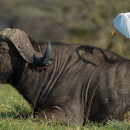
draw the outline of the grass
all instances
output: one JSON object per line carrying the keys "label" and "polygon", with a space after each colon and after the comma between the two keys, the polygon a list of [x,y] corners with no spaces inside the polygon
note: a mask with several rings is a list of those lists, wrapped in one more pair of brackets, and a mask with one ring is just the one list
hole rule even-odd
{"label": "grass", "polygon": [[35,120],[33,117],[32,110],[30,106],[28,104],[23,98],[14,88],[9,85],[1,85],[0,83],[0,130],[74,130],[88,130],[86,129],[92,130],[96,129],[97,130],[106,130],[104,129],[111,130],[126,130],[130,129],[130,122],[127,121],[121,122],[113,120],[106,123],[106,125],[100,124],[95,124],[89,121],[87,122],[85,126],[79,126],[67,125],[63,125],[56,123],[45,122],[41,120]]}

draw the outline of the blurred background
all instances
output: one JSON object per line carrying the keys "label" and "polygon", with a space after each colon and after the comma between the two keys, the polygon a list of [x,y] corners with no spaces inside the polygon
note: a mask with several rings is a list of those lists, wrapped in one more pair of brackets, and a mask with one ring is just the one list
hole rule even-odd
{"label": "blurred background", "polygon": [[117,14],[130,11],[130,0],[0,0],[0,31],[7,27],[14,28],[18,28],[23,30],[33,39],[40,41],[44,40],[46,41],[50,40],[51,41],[60,41],[68,43],[79,44],[85,44],[95,46],[114,51],[119,54],[128,58],[130,58],[130,39],[126,39],[126,38],[122,36],[117,34],[114,38],[110,38],[110,35],[114,28],[113,24],[113,20]]}

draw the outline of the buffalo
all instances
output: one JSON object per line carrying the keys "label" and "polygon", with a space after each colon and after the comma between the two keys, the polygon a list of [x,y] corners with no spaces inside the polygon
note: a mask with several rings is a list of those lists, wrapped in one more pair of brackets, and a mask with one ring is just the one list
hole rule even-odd
{"label": "buffalo", "polygon": [[7,28],[0,32],[0,83],[8,83],[12,85],[28,102],[32,107],[34,111],[34,117],[39,117],[43,119],[43,120],[56,121],[67,124],[78,124],[82,125],[88,120],[95,122],[99,122],[106,121],[112,119],[123,120],[125,116],[124,115],[129,111],[130,103],[130,60],[122,57],[110,51],[104,50],[99,48],[86,45],[77,44],[69,44],[58,42],[36,42],[29,38],[27,34],[23,31],[18,29],[13,29]]}

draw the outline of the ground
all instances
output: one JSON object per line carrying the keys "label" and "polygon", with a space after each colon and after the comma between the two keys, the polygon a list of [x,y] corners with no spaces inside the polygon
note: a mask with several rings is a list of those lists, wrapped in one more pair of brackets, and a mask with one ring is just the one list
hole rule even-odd
{"label": "ground", "polygon": [[23,99],[23,98],[12,86],[8,85],[1,85],[0,83],[0,129],[5,130],[3,129],[9,130],[13,129],[14,130],[41,130],[45,129],[50,130],[74,130],[87,129],[92,130],[96,129],[97,130],[106,130],[104,129],[112,130],[110,129],[118,130],[123,129],[121,130],[126,130],[130,129],[130,122],[128,122],[128,120],[123,121],[125,122],[114,121],[116,120],[109,121],[105,124],[107,125],[99,124],[95,124],[89,121],[84,125],[86,126],[80,126],[66,125],[62,125],[55,122],[56,123],[45,122],[41,120],[35,119],[33,117],[32,110],[28,103]]}

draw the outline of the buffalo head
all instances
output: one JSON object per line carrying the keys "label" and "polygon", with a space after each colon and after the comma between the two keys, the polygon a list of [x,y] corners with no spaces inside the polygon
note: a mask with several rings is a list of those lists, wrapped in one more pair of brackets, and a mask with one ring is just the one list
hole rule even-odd
{"label": "buffalo head", "polygon": [[3,83],[8,83],[12,82],[12,78],[15,74],[15,72],[18,72],[20,74],[23,69],[23,67],[26,63],[30,64],[35,67],[41,67],[46,65],[50,62],[51,54],[51,46],[50,42],[48,43],[44,53],[44,56],[43,54],[36,51],[34,49],[27,35],[21,30],[17,29],[12,29],[8,28],[4,30],[0,33],[0,82]]}

